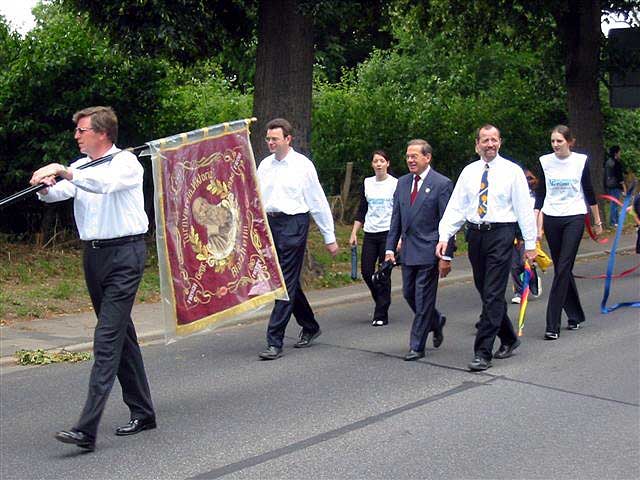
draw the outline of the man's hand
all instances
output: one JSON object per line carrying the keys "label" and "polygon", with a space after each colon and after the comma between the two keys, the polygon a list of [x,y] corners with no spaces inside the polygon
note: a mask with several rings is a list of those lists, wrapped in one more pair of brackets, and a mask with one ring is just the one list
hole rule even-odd
{"label": "man's hand", "polygon": [[533,250],[525,250],[525,255],[524,253],[525,260],[532,262],[534,261],[537,255],[537,250],[535,249],[531,249]]}
{"label": "man's hand", "polygon": [[71,180],[73,176],[72,172],[62,165],[57,163],[51,163],[39,169],[34,172],[30,181],[31,186],[43,183],[49,186],[55,185],[55,176],[61,176],[66,179]]}
{"label": "man's hand", "polygon": [[384,260],[386,261],[390,261],[394,263],[395,265],[395,255],[392,253],[387,253],[385,256]]}
{"label": "man's hand", "polygon": [[438,265],[439,273],[439,277],[442,278],[446,277],[449,274],[451,270],[451,262],[449,261],[440,259]]}
{"label": "man's hand", "polygon": [[329,252],[334,258],[338,252],[339,248],[337,243],[336,242],[332,242],[334,243],[326,244],[325,246]]}
{"label": "man's hand", "polygon": [[438,258],[441,258],[446,255],[446,251],[448,246],[448,242],[439,242],[436,246],[436,248],[435,253]]}

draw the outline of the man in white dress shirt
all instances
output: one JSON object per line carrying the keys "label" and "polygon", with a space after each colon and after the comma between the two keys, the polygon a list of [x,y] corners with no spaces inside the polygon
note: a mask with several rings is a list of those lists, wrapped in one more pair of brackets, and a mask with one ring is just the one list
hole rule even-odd
{"label": "man in white dress shirt", "polygon": [[[82,153],[87,155],[67,167],[57,163],[51,163],[34,172],[30,182],[33,186],[42,182],[49,186],[38,194],[40,199],[48,203],[73,198],[75,219],[84,248],[84,266],[85,278],[97,319],[94,337],[94,362],[91,373],[87,399],[79,420],[73,429],[58,432],[55,438],[64,443],[74,444],[83,449],[94,451],[99,422],[116,376],[121,384],[124,401],[130,409],[130,423],[115,430],[116,435],[129,435],[156,427],[156,419],[142,357],[131,315],[131,311],[144,268],[146,253],[144,236],[148,228],[148,219],[144,209],[143,186],[143,168],[133,153],[119,150],[114,144],[117,139],[118,126],[116,114],[111,107],[88,107],[73,115],[76,126],[74,136]],[[110,160],[92,168],[78,169],[84,163],[110,155]],[[56,175],[65,179],[56,183]]]}
{"label": "man in white dress shirt", "polygon": [[289,297],[288,301],[276,300],[269,322],[267,333],[267,348],[258,355],[262,360],[274,360],[282,355],[283,341],[286,328],[292,314],[302,328],[295,348],[309,347],[314,339],[322,333],[300,283],[309,226],[309,213],[313,217],[323,237],[327,249],[334,257],[338,250],[335,236],[333,219],[329,205],[319,181],[314,165],[307,157],[297,152],[291,147],[292,135],[292,128],[288,120],[278,118],[268,122],[266,140],[271,155],[265,158],[260,164],[257,171],[263,205],[267,214],[269,223]]}
{"label": "man in white dress shirt", "polygon": [[[490,367],[492,358],[500,359],[509,358],[520,344],[508,315],[505,295],[511,264],[511,252],[516,234],[516,226],[520,226],[525,245],[525,255],[531,262],[536,256],[536,225],[533,211],[530,207],[530,197],[528,185],[522,169],[517,165],[499,155],[501,140],[500,131],[492,125],[485,125],[476,131],[476,152],[480,155],[480,159],[466,166],[460,175],[439,226],[439,241],[436,247],[436,253],[441,259],[445,254],[448,240],[466,223],[469,259],[472,265],[475,286],[482,298],[482,309],[474,346],[474,357],[468,368],[473,371],[485,370]],[[493,347],[496,335],[501,339],[501,345],[494,355]]]}

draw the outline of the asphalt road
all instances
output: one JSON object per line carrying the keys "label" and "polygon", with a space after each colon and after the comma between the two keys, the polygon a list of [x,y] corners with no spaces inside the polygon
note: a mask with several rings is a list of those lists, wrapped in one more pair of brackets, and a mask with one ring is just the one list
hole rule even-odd
{"label": "asphalt road", "polygon": [[[131,437],[114,437],[113,428],[129,421],[117,382],[101,423],[96,452],[88,453],[53,440],[55,431],[73,426],[85,398],[90,364],[2,369],[1,384],[0,478],[5,479],[94,479],[279,478],[296,479],[513,478],[640,479],[640,310],[624,308],[607,315],[598,314],[603,281],[578,280],[588,320],[584,329],[574,332],[563,330],[559,341],[543,341],[546,296],[530,302],[523,344],[511,359],[494,361],[494,367],[483,373],[468,373],[479,300],[470,282],[441,288],[438,307],[449,316],[441,349],[429,348],[425,359],[411,363],[401,360],[407,349],[410,313],[402,297],[394,296],[389,327],[371,328],[368,319],[372,309],[367,301],[317,311],[324,332],[312,349],[292,349],[298,326],[291,322],[283,358],[270,362],[258,361],[257,352],[264,346],[264,323],[200,335],[169,345],[145,345],[144,354],[160,427]],[[640,274],[615,281],[612,302],[640,299]],[[577,264],[576,273],[600,274],[604,259]],[[618,269],[632,267],[638,256],[619,256]],[[551,283],[551,274],[545,275],[545,288]],[[509,306],[513,319],[518,307]]]}

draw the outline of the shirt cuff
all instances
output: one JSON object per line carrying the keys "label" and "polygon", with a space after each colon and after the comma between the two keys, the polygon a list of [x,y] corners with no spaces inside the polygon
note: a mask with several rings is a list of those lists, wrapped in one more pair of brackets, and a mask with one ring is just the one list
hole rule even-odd
{"label": "shirt cuff", "polygon": [[525,250],[536,250],[536,243],[535,239],[533,240],[525,240]]}
{"label": "shirt cuff", "polygon": [[450,261],[452,260],[452,257],[451,257],[444,255],[441,258],[441,260]]}
{"label": "shirt cuff", "polygon": [[385,255],[391,254],[395,256],[395,252],[391,250],[386,250],[385,253]]}
{"label": "shirt cuff", "polygon": [[323,236],[325,245],[330,245],[328,244],[336,243],[336,239],[335,234],[331,233]]}

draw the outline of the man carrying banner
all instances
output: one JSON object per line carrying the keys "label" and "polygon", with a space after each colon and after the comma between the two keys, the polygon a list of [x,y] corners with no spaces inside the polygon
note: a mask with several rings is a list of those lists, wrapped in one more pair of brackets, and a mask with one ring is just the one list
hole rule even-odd
{"label": "man carrying banner", "polygon": [[[32,185],[43,183],[49,186],[37,195],[45,202],[55,202],[74,197],[74,214],[80,237],[84,244],[84,266],[85,278],[97,319],[94,337],[94,359],[86,402],[79,420],[74,428],[56,433],[55,439],[90,451],[94,451],[98,425],[116,376],[121,384],[124,400],[131,412],[130,423],[115,430],[116,435],[129,435],[156,427],[155,415],[141,353],[131,315],[131,311],[144,268],[146,253],[144,237],[148,227],[148,219],[145,212],[142,188],[144,169],[132,153],[120,151],[114,144],[117,138],[118,124],[115,112],[109,107],[98,106],[84,109],[74,114],[73,119],[76,124],[74,137],[84,157],[71,164],[69,168],[56,163],[49,164],[34,172],[30,181]],[[113,154],[112,160],[91,168],[77,169],[89,161]],[[56,184],[56,175],[65,179]]]}
{"label": "man carrying banner", "polygon": [[273,360],[282,356],[283,340],[286,327],[292,314],[302,328],[295,348],[309,347],[314,339],[320,335],[321,331],[306,297],[302,289],[300,280],[309,226],[309,213],[313,217],[323,237],[327,249],[334,257],[338,250],[334,230],[334,224],[330,208],[321,186],[313,163],[305,156],[297,152],[291,147],[292,135],[292,127],[288,121],[278,117],[267,124],[266,141],[271,154],[260,163],[257,172],[263,204],[266,212],[289,297],[288,301],[276,300],[269,322],[267,333],[267,348],[258,355],[262,360]]}

